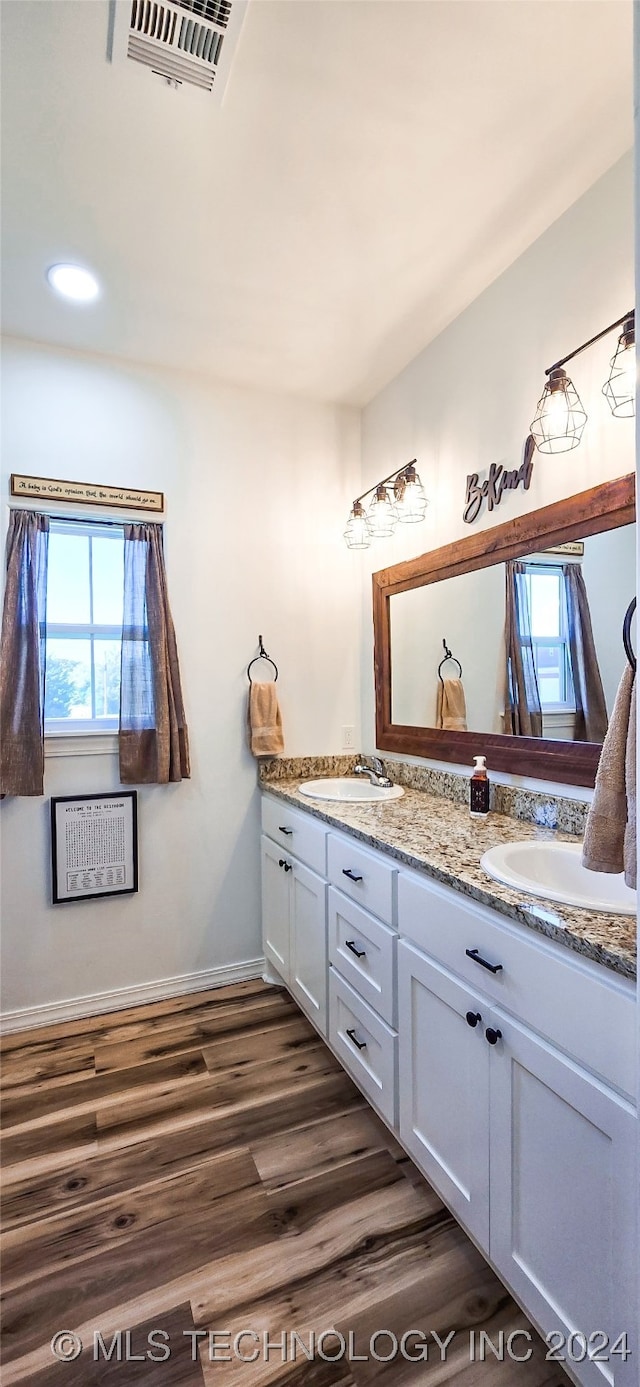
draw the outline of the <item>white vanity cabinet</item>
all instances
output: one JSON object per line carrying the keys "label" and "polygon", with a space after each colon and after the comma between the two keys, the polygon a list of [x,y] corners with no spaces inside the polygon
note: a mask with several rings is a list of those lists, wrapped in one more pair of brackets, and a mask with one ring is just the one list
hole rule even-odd
{"label": "white vanity cabinet", "polygon": [[[626,1330],[632,1344],[635,1322],[633,1203],[636,1121],[632,1100],[635,1008],[632,989],[611,974],[496,919],[493,914],[409,872],[399,880],[399,927],[402,935],[398,947],[400,1140],[482,1249],[543,1333],[565,1337],[576,1361],[567,1363],[583,1387],[637,1387],[637,1359],[609,1352]],[[517,997],[529,1024],[510,1009]],[[461,959],[459,974],[446,965]]]}
{"label": "white vanity cabinet", "polygon": [[[271,796],[263,799],[264,952],[341,1061],[536,1324],[580,1387],[639,1387],[636,1338],[634,1197],[637,1122],[635,1108],[636,992],[631,982],[446,886]],[[559,1377],[560,1367],[549,1362],[549,1380]],[[633,1356],[625,1357],[625,1332]]]}
{"label": "white vanity cabinet", "polygon": [[[288,986],[301,1007],[324,1036],[327,1031],[327,962],[326,907],[327,883],[325,878],[326,830],[322,824],[265,797],[263,801],[263,826],[278,836],[279,842],[262,832],[262,886],[263,940],[265,955]],[[295,855],[288,846],[290,842],[323,871],[322,876]]]}

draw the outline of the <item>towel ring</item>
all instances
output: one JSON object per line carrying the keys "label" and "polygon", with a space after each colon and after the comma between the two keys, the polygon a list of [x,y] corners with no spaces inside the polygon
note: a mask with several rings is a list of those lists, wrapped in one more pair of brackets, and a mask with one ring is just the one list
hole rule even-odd
{"label": "towel ring", "polygon": [[448,647],[445,638],[442,642],[445,654],[438,667],[438,676],[444,685],[444,681],[441,674],[441,670],[444,664],[449,661],[452,661],[457,664],[459,671],[459,678],[462,678],[462,666],[460,661],[452,655],[452,653]]}
{"label": "towel ring", "polygon": [[631,640],[631,624],[634,613],[636,609],[636,598],[634,597],[630,603],[624,618],[623,629],[623,644],[628,661],[635,674],[637,665],[636,659]]}
{"label": "towel ring", "polygon": [[268,655],[263,645],[262,636],[259,634],[259,654],[251,660],[247,668],[247,675],[250,683],[253,682],[250,672],[254,664],[262,660],[267,661],[272,667],[274,671],[274,683],[278,678],[278,669],[276,664]]}

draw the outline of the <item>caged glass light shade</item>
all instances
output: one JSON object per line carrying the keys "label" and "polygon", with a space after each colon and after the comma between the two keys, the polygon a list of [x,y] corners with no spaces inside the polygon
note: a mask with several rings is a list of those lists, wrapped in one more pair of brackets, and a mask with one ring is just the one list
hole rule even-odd
{"label": "caged glass light shade", "polygon": [[352,508],[344,534],[344,538],[347,546],[352,549],[365,549],[369,547],[371,542],[371,535],[367,516],[360,502],[356,501]]}
{"label": "caged glass light shade", "polygon": [[423,521],[428,504],[426,495],[414,465],[410,464],[396,480],[394,484],[395,512],[399,521],[403,523],[417,523]]}
{"label": "caged glass light shade", "polygon": [[391,536],[394,532],[398,517],[387,487],[381,483],[376,489],[368,511],[368,522],[371,535],[375,538],[383,538]]}
{"label": "caged glass light shade", "polygon": [[555,368],[550,373],[542,395],[538,403],[535,416],[530,428],[538,450],[545,453],[561,453],[573,449],[580,443],[587,416],[576,390],[563,368]]}
{"label": "caged glass light shade", "polygon": [[609,376],[603,388],[603,392],[615,417],[633,417],[635,413],[635,404],[637,373],[635,343],[634,318],[628,318],[625,322],[616,351],[611,360]]}

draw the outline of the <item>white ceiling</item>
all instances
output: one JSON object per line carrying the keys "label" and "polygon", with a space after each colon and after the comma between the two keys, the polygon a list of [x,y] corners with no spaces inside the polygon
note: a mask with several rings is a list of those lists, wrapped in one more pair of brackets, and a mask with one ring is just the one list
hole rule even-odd
{"label": "white ceiling", "polygon": [[[356,403],[367,401],[504,269],[632,144],[631,0],[283,0],[251,0],[222,110],[196,89],[174,91],[135,62],[107,62],[108,0],[5,0],[3,6],[3,234],[5,331],[51,342],[209,373],[229,381]],[[99,304],[76,309],[55,299],[45,282],[45,269],[55,260],[75,260],[93,267],[105,287]]]}

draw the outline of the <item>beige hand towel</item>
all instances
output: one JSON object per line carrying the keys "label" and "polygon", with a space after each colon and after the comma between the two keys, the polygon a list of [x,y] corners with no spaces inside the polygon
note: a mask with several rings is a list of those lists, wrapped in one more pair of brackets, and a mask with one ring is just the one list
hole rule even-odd
{"label": "beige hand towel", "polygon": [[436,728],[450,730],[467,731],[466,704],[463,685],[460,678],[448,678],[443,681],[439,679],[437,694]]}
{"label": "beige hand towel", "polygon": [[587,869],[603,873],[618,874],[629,867],[629,875],[635,885],[635,683],[633,670],[627,664],[621,680],[600,758],[593,799],[588,815],[583,845],[582,863]]}
{"label": "beige hand towel", "polygon": [[278,700],[275,681],[263,682],[252,681],[249,693],[248,713],[250,748],[255,757],[279,755],[284,749],[281,713]]}

